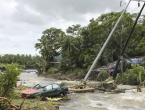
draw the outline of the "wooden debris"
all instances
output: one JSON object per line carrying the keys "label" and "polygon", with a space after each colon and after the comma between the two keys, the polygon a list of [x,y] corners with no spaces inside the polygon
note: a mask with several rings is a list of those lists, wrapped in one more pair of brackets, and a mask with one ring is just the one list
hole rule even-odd
{"label": "wooden debris", "polygon": [[142,92],[141,87],[137,86],[137,92]]}
{"label": "wooden debris", "polygon": [[10,110],[14,109],[19,110],[19,108],[12,104],[9,99],[8,99],[4,97],[0,97],[0,100],[4,100],[7,101],[11,108],[7,108]]}
{"label": "wooden debris", "polygon": [[60,100],[62,100],[62,98],[51,98],[45,97],[47,101],[51,101],[56,102]]}
{"label": "wooden debris", "polygon": [[79,92],[84,91],[94,91],[96,89],[94,88],[86,88],[82,89],[69,89],[69,91]]}

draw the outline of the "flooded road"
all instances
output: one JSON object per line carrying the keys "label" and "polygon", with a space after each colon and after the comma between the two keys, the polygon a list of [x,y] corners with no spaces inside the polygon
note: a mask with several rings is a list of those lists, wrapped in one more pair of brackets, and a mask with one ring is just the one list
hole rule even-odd
{"label": "flooded road", "polygon": [[[65,104],[65,106],[60,106],[60,109],[58,110],[145,110],[145,103],[144,105],[145,97],[145,89],[142,89],[142,92],[137,92],[136,89],[132,89],[136,87],[134,86],[119,86],[125,88],[129,89],[131,90],[126,90],[125,93],[114,94],[104,93],[98,93],[97,91],[93,92],[81,93],[73,93],[69,94],[69,97],[72,99],[65,101],[59,101]],[[36,84],[43,82],[52,82],[59,83],[59,85],[62,81],[51,78],[47,78],[39,77],[37,76],[36,72],[24,72],[20,74],[20,79],[22,79],[22,83],[24,85],[31,87]],[[18,81],[18,85],[21,82],[21,81]]]}

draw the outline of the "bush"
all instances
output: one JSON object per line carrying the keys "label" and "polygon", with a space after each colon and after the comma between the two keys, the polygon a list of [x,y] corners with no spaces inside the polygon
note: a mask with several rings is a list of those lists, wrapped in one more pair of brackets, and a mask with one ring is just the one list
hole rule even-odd
{"label": "bush", "polygon": [[118,74],[116,78],[116,83],[120,83],[132,85],[137,85],[143,83],[145,80],[145,68],[144,67],[137,64],[130,65],[132,66],[132,69],[128,69],[125,73],[122,74]]}
{"label": "bush", "polygon": [[98,80],[104,81],[105,80],[109,77],[109,75],[107,71],[108,70],[102,70],[98,75]]}
{"label": "bush", "polygon": [[58,69],[53,67],[52,67],[50,68],[49,68],[48,72],[54,73],[58,72]]}
{"label": "bush", "polygon": [[76,69],[73,74],[77,77],[80,78],[84,78],[86,74],[86,70],[80,69]]}
{"label": "bush", "polygon": [[[2,74],[4,73],[0,72],[0,97],[10,98],[9,99],[11,100],[17,97],[15,94],[14,87],[16,87],[17,81],[17,76],[19,76],[22,71],[22,69],[17,67],[19,67],[19,65],[15,63],[10,64],[12,65],[7,65],[5,66],[6,70],[6,73]],[[7,109],[7,105],[8,106],[6,101],[0,101],[0,109],[5,109],[5,106]]]}
{"label": "bush", "polygon": [[0,92],[1,90],[0,95],[2,97],[6,96],[7,98],[11,98],[14,96],[12,95],[14,92],[13,87],[15,87],[17,83],[17,76],[21,75],[19,74],[24,70],[20,68],[18,68],[19,65],[15,63],[10,64],[12,65],[7,65],[5,66],[6,70],[6,73],[4,74],[3,75],[0,71]]}
{"label": "bush", "polygon": [[120,84],[127,84],[127,79],[126,74],[122,74],[118,73],[116,77],[115,83]]}

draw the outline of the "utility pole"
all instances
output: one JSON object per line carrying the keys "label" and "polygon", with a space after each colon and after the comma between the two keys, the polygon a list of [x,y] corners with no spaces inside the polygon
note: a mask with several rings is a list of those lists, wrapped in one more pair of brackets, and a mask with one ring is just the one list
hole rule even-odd
{"label": "utility pole", "polygon": [[[116,64],[113,74],[113,78],[115,79],[117,75],[117,71],[118,67],[119,64],[121,59],[120,59],[122,56],[128,43],[131,36],[133,32],[139,18],[144,8],[145,4],[144,3],[136,19],[131,31],[130,32],[125,44],[121,52]],[[145,2],[145,0],[137,0],[140,1],[144,1]]]}
{"label": "utility pole", "polygon": [[108,37],[106,41],[100,51],[96,58],[91,66],[91,67],[86,75],[84,79],[84,81],[86,81],[90,74],[95,65],[100,57],[102,53],[107,45],[109,41],[117,26],[124,14],[131,1],[132,0],[129,0],[129,1],[126,7],[122,13],[114,27]]}

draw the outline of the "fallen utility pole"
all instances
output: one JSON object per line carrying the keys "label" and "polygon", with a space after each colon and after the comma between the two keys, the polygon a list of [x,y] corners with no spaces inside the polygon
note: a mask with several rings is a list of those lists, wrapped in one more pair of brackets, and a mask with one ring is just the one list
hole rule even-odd
{"label": "fallen utility pole", "polygon": [[113,78],[115,79],[117,75],[117,71],[118,67],[119,64],[121,59],[120,59],[122,56],[128,43],[131,36],[133,32],[139,18],[144,8],[145,4],[145,3],[144,3],[136,19],[131,31],[130,32],[130,33],[123,48],[120,54],[120,56],[117,61],[113,74]]}
{"label": "fallen utility pole", "polygon": [[84,79],[84,81],[86,81],[90,74],[95,65],[100,57],[102,53],[107,45],[109,41],[117,26],[124,14],[127,8],[131,1],[132,0],[130,0],[127,5],[123,12],[122,13],[114,27],[108,37],[106,41],[100,51],[93,63],[90,68]]}

